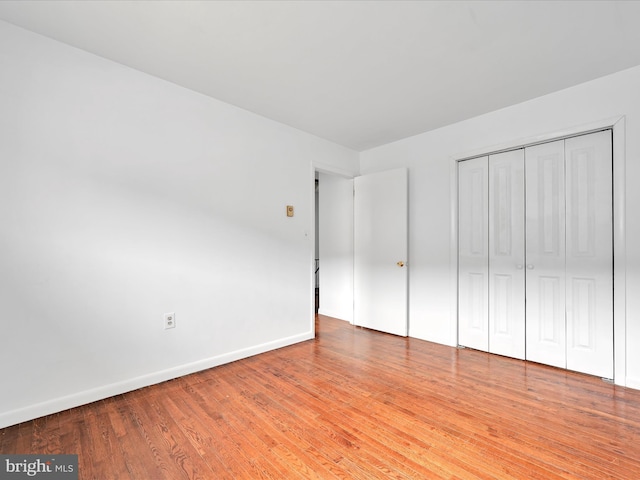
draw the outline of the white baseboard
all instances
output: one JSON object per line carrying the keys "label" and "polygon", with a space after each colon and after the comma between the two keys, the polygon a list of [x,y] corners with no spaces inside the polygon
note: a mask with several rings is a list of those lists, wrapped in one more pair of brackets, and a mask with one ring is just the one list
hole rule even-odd
{"label": "white baseboard", "polygon": [[640,389],[640,378],[636,378],[628,377],[626,379],[626,387],[636,389]]}
{"label": "white baseboard", "polygon": [[6,427],[65,410],[152,385],[242,359],[314,338],[314,332],[308,332],[303,334],[293,336],[262,344],[171,368],[96,388],[49,400],[10,411],[0,413],[0,428]]}

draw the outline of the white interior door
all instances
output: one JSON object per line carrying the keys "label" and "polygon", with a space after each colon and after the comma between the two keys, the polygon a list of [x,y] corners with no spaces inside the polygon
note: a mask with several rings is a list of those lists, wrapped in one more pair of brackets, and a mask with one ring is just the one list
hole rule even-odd
{"label": "white interior door", "polygon": [[567,368],[607,378],[613,378],[613,297],[612,194],[612,154],[611,131],[606,131],[565,140],[566,181],[566,309],[567,331]]}
{"label": "white interior door", "polygon": [[458,166],[459,189],[458,194],[459,247],[458,256],[458,341],[460,345],[488,352],[489,345],[488,314],[488,263],[488,157],[481,157],[461,162]]}
{"label": "white interior door", "polygon": [[403,336],[408,335],[408,276],[407,271],[408,249],[408,172],[406,168],[402,168],[355,177],[354,182],[354,324],[373,329]]}
{"label": "white interior door", "polygon": [[525,151],[526,203],[526,359],[566,369],[565,273],[565,213],[564,140],[529,147]]}
{"label": "white interior door", "polygon": [[521,359],[525,359],[525,261],[524,150],[520,149],[489,156],[489,163],[489,352]]}

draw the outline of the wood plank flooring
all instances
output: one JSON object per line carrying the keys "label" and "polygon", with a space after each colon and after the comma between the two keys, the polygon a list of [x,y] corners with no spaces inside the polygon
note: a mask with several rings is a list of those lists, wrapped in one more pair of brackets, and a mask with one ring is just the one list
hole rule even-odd
{"label": "wood plank flooring", "polygon": [[419,479],[442,478],[471,479],[640,479],[640,391],[617,387],[592,377],[470,350],[461,350],[353,327],[347,323],[319,315],[316,339],[95,403],[0,430],[0,453],[78,453],[80,478],[102,480],[259,479]]}

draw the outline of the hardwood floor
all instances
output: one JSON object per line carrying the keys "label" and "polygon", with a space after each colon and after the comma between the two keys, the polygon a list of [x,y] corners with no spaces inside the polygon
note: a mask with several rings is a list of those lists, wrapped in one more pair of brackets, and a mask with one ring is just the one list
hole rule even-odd
{"label": "hardwood floor", "polygon": [[130,393],[0,430],[0,453],[78,453],[81,479],[115,480],[284,478],[399,479],[457,478],[526,479],[640,479],[640,391],[617,387],[596,378],[470,350],[462,350],[352,327],[348,323],[320,316],[316,339]]}

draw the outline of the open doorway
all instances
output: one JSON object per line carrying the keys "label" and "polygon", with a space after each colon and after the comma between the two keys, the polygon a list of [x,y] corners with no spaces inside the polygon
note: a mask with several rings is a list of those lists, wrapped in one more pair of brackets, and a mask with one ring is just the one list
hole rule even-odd
{"label": "open doorway", "polygon": [[315,243],[314,266],[314,282],[315,296],[314,294],[315,302],[315,314],[318,315],[319,305],[319,292],[320,288],[319,277],[319,242],[320,244],[319,236],[319,185],[318,172],[315,172],[315,179],[314,183],[315,193]]}
{"label": "open doorway", "polygon": [[315,263],[316,313],[348,321],[353,324],[353,179],[343,177],[338,175],[316,171],[315,178]]}

